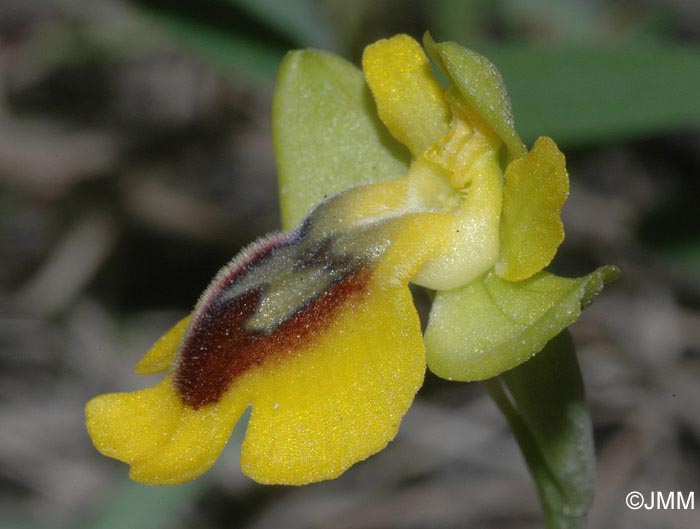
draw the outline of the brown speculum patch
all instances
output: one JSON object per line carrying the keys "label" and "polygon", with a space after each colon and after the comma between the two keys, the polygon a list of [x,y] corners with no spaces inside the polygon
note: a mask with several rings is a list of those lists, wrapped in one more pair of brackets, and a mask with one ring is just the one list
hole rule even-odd
{"label": "brown speculum patch", "polygon": [[363,294],[372,275],[373,265],[365,259],[336,252],[333,240],[327,239],[312,244],[298,234],[266,244],[265,248],[252,248],[253,258],[239,260],[240,264],[220,273],[199,302],[178,354],[174,379],[176,389],[184,404],[196,409],[218,402],[238,376],[274,358],[278,359],[316,340],[335,320],[344,306]]}

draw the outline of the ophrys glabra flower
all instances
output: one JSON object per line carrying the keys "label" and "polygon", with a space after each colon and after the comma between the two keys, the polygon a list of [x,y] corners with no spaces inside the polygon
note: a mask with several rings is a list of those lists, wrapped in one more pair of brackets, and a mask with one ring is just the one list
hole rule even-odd
{"label": "ophrys glabra flower", "polygon": [[[487,60],[454,44],[435,44],[427,37],[426,47],[449,81],[447,89],[438,82],[420,45],[405,35],[373,44],[364,51],[363,68],[376,110],[387,131],[410,151],[411,164],[404,176],[385,180],[386,174],[366,175],[369,184],[343,189],[328,184],[334,179],[284,187],[284,223],[298,228],[256,242],[219,273],[189,316],[170,330],[136,366],[139,373],[169,372],[158,386],[139,391],[98,396],[87,405],[87,426],[98,450],[130,464],[132,479],[153,484],[179,483],[200,475],[214,463],[245,408],[253,407],[240,458],[244,472],[260,482],[299,484],[336,477],[350,466],[383,448],[396,434],[400,422],[422,382],[426,363],[424,342],[408,286],[409,282],[437,291],[425,339],[430,369],[447,378],[470,380],[492,377],[526,360],[579,315],[581,304],[596,295],[609,271],[600,271],[578,280],[561,279],[540,271],[550,262],[564,236],[558,213],[569,190],[564,158],[552,140],[541,137],[528,153],[512,126],[510,107],[500,76]],[[276,103],[276,148],[282,179],[294,180],[300,172],[286,173],[303,159],[295,106],[285,101],[300,88],[294,80],[307,63],[326,65],[329,78],[336,68],[353,68],[336,57],[312,51],[289,54],[282,67]],[[363,132],[362,119],[347,119],[347,133]],[[330,112],[327,100],[311,100],[315,112]],[[314,193],[336,193],[312,209]]]}

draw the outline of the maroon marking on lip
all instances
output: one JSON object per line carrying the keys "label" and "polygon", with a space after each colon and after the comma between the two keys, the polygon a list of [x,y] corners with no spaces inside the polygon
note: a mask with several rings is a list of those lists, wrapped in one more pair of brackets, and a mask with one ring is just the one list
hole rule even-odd
{"label": "maroon marking on lip", "polygon": [[255,311],[263,295],[262,289],[249,291],[221,305],[208,307],[188,333],[180,351],[174,379],[177,392],[186,406],[196,409],[218,402],[236,377],[270,359],[288,354],[317,339],[322,332],[328,328],[346,303],[362,294],[372,275],[372,267],[364,267],[350,272],[304,306],[270,333],[246,331],[244,323]]}

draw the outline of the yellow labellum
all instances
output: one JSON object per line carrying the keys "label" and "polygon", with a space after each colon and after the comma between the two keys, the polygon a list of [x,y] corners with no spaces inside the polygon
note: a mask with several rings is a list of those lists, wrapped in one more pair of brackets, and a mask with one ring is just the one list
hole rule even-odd
{"label": "yellow labellum", "polygon": [[[245,473],[261,483],[302,484],[337,477],[350,466],[382,449],[394,436],[422,381],[425,368],[424,347],[418,318],[407,283],[422,261],[441,243],[452,219],[444,214],[408,214],[357,231],[365,247],[373,242],[392,241],[374,261],[368,261],[369,282],[347,299],[333,319],[313,331],[314,335],[291,350],[283,346],[265,361],[237,375],[219,399],[199,407],[186,404],[172,370],[157,386],[139,391],[101,395],[88,402],[86,409],[88,431],[98,451],[131,465],[130,477],[147,484],[173,484],[191,480],[209,469],[221,453],[236,422],[248,406],[253,406],[240,462]],[[177,337],[188,324],[185,318],[162,338],[140,364],[142,370],[159,368],[172,354]],[[347,249],[356,247],[353,239]]]}

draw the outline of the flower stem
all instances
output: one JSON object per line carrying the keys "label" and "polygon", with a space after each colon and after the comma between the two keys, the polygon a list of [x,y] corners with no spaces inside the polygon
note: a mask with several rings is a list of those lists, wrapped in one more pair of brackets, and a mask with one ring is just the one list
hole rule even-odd
{"label": "flower stem", "polygon": [[527,465],[536,485],[545,520],[545,528],[550,529],[583,529],[585,525],[585,516],[567,513],[566,503],[562,489],[555,475],[549,467],[533,435],[525,421],[518,411],[504,388],[500,378],[496,377],[481,382],[505,417],[523,454]]}

